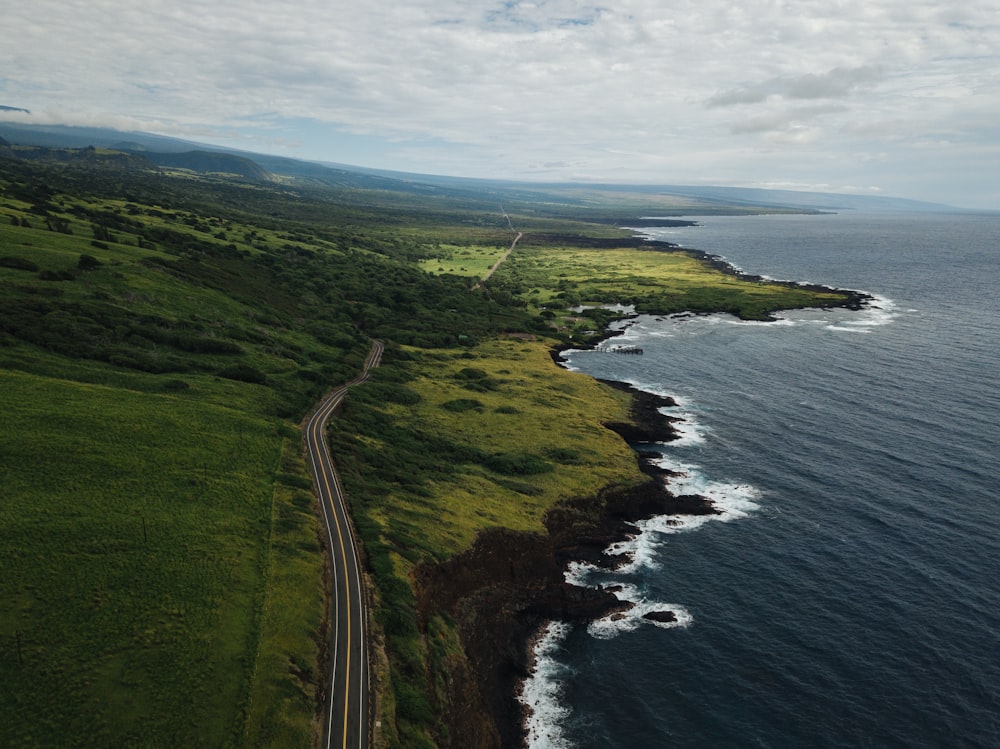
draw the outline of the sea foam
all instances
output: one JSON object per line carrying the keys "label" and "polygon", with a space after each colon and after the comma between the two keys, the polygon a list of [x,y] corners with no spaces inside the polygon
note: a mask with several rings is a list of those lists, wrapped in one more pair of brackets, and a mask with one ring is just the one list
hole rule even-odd
{"label": "sea foam", "polygon": [[[652,382],[627,381],[635,389],[671,398],[675,405],[661,408],[660,413],[669,419],[678,436],[670,441],[655,444],[656,457],[648,458],[653,465],[664,470],[663,487],[675,495],[699,495],[711,503],[715,513],[700,515],[677,514],[655,516],[631,524],[633,532],[604,549],[604,554],[623,560],[615,569],[579,562],[569,563],[564,579],[573,586],[609,589],[621,601],[631,605],[628,609],[591,622],[587,626],[587,633],[595,638],[609,639],[647,625],[663,629],[684,628],[692,625],[694,617],[682,604],[650,600],[636,582],[642,569],[657,569],[663,546],[671,535],[697,529],[711,521],[725,522],[745,517],[757,507],[758,490],[749,485],[715,480],[706,476],[700,467],[667,454],[673,449],[699,445],[704,442],[707,429],[696,420],[697,405],[689,399],[677,396]],[[571,629],[571,624],[557,622],[548,624],[533,649],[535,667],[524,683],[519,698],[527,713],[528,749],[564,749],[571,746],[562,729],[570,713],[561,703],[563,684],[573,674],[557,660],[558,651]],[[620,343],[649,336],[650,330],[628,330],[636,321],[628,321],[624,333],[615,340]],[[646,617],[649,613],[667,614],[668,622]],[[564,359],[563,366],[570,370],[579,369]],[[587,353],[577,350],[565,353],[575,355]]]}
{"label": "sea foam", "polygon": [[561,723],[570,713],[561,703],[562,684],[570,670],[558,661],[556,655],[571,626],[563,622],[550,622],[539,637],[534,650],[534,666],[531,674],[524,681],[517,699],[527,710],[526,727],[528,749],[569,749],[571,745],[562,734]]}
{"label": "sea foam", "polygon": [[670,535],[697,529],[709,522],[726,522],[742,518],[758,508],[759,491],[754,486],[710,479],[703,474],[699,467],[667,455],[652,460],[655,465],[669,472],[665,479],[666,488],[675,495],[698,495],[709,501],[716,512],[702,515],[679,514],[654,516],[630,524],[634,530],[628,537],[611,544],[604,551],[605,555],[626,560],[611,571],[604,567],[581,562],[570,563],[565,572],[565,581],[581,587],[610,587],[621,601],[633,604],[633,608],[624,615],[617,614],[593,623],[587,629],[593,636],[607,637],[634,629],[641,623],[650,621],[642,618],[649,611],[673,610],[677,619],[668,626],[688,626],[694,618],[680,605],[649,601],[640,594],[633,584],[620,578],[633,575],[643,568],[656,569],[659,565],[659,551]]}

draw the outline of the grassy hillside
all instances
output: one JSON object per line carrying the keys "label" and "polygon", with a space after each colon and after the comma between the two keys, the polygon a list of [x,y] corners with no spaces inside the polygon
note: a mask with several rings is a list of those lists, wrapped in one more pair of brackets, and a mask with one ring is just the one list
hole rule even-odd
{"label": "grassy hillside", "polygon": [[316,511],[297,425],[320,395],[358,373],[373,336],[388,342],[385,363],[365,386],[352,391],[331,427],[332,450],[346,483],[374,582],[381,745],[433,746],[445,740],[443,689],[462,650],[454,625],[441,617],[417,623],[410,571],[460,553],[488,526],[537,531],[547,510],[565,499],[640,480],[633,458],[622,441],[600,424],[625,419],[628,403],[621,394],[553,366],[548,350],[600,326],[604,312],[570,313],[577,302],[627,301],[653,311],[728,309],[756,317],[773,308],[835,302],[815,292],[737,281],[683,254],[643,251],[581,238],[622,236],[614,227],[579,224],[560,203],[510,213],[517,228],[531,232],[485,290],[473,284],[512,241],[509,224],[489,194],[387,189],[388,180],[339,187],[286,177],[252,185],[214,175],[170,174],[115,152],[94,151],[0,161],[0,505],[0,719],[11,746],[306,746],[311,742],[324,626],[323,560]]}
{"label": "grassy hillside", "polygon": [[[11,745],[88,746],[238,746],[278,735],[277,745],[301,746],[309,742],[323,601],[320,585],[322,561],[295,422],[324,389],[357,371],[368,345],[342,308],[321,301],[314,317],[279,260],[317,246],[317,239],[293,243],[272,223],[264,227],[205,207],[174,208],[99,183],[120,178],[108,170],[92,175],[100,189],[84,189],[85,174],[2,162],[0,222],[0,397],[4,423],[0,444],[4,503],[0,507],[0,657],[5,681],[0,711]],[[271,616],[275,602],[300,618],[292,630]],[[283,701],[289,703],[278,721],[257,718]]]}

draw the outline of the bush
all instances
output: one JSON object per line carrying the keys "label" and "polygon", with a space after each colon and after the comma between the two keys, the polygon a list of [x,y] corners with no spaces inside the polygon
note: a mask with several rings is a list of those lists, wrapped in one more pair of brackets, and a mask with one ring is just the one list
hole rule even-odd
{"label": "bush", "polygon": [[4,256],[0,258],[0,266],[33,272],[37,272],[40,268],[35,263],[27,259],[15,256]]}
{"label": "bush", "polygon": [[393,403],[401,405],[415,405],[421,401],[421,396],[416,392],[400,384],[389,382],[373,382],[366,386],[367,391],[366,396],[372,398],[377,402],[386,403]]}
{"label": "bush", "polygon": [[500,453],[487,457],[484,462],[487,468],[497,473],[509,475],[533,475],[553,471],[553,466],[549,463],[535,455],[523,453]]}
{"label": "bush", "polygon": [[544,489],[535,485],[509,479],[500,479],[495,482],[501,486],[517,493],[527,496],[538,496],[544,494]]}
{"label": "bush", "polygon": [[77,277],[70,271],[63,270],[63,271],[42,270],[38,275],[41,280],[50,281],[72,281]]}
{"label": "bush", "polygon": [[78,260],[77,267],[82,271],[87,271],[94,270],[100,267],[102,264],[98,259],[88,254],[81,254]]}
{"label": "bush", "polygon": [[448,401],[441,404],[442,409],[454,412],[462,412],[474,410],[477,411],[482,411],[486,408],[481,402],[475,399],[468,399],[463,398]]}
{"label": "bush", "polygon": [[470,367],[466,367],[457,372],[458,377],[465,380],[482,380],[488,378],[488,373],[482,369]]}
{"label": "bush", "polygon": [[553,448],[546,451],[546,456],[553,461],[566,465],[578,465],[583,462],[581,456],[577,450],[570,448]]}
{"label": "bush", "polygon": [[224,368],[218,372],[218,376],[228,379],[240,381],[255,384],[265,384],[267,380],[266,375],[259,370],[251,366],[244,364],[237,364]]}

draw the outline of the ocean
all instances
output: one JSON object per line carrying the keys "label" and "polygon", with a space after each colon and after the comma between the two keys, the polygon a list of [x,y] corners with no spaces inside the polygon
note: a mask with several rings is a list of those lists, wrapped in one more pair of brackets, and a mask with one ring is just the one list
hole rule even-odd
{"label": "ocean", "polygon": [[[537,670],[524,686],[532,749],[671,747],[1000,747],[1000,244],[1000,214],[875,214],[847,212],[829,215],[698,218],[697,228],[642,228],[643,234],[721,256],[747,273],[865,291],[875,298],[864,310],[789,310],[775,323],[747,323],[725,315],[634,318],[615,342],[641,346],[644,356],[617,356],[578,350],[565,354],[569,368],[676,398],[678,406],[664,412],[683,419],[680,439],[654,446],[663,465],[678,472],[671,489],[710,497],[721,514],[712,518],[658,517],[636,528],[632,565],[611,573],[575,566],[567,576],[579,584],[621,584],[619,596],[637,603],[633,616],[584,626],[554,622],[537,648]],[[673,610],[676,621],[658,624],[641,618],[645,611]]]}

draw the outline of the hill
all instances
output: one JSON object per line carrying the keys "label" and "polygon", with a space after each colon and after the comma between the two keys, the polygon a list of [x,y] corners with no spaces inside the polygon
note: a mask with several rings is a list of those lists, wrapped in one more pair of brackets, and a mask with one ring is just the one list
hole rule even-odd
{"label": "hill", "polygon": [[309,161],[223,148],[154,134],[85,127],[57,126],[31,126],[0,122],[0,136],[13,143],[60,148],[82,148],[87,146],[128,151],[147,151],[162,155],[150,159],[169,166],[166,154],[197,153],[199,157],[184,157],[190,163],[182,167],[201,172],[228,172],[256,179],[268,178],[245,164],[237,169],[235,161],[221,168],[205,168],[207,153],[226,154],[253,162],[262,172],[308,180],[326,186],[381,190],[461,200],[516,202],[523,207],[551,203],[567,205],[570,215],[591,217],[602,211],[605,218],[637,218],[649,215],[702,215],[722,213],[793,211],[797,212],[855,210],[886,211],[929,211],[956,210],[944,205],[891,197],[766,189],[709,186],[552,183],[529,183],[505,180],[488,180],[397,172],[326,162]]}
{"label": "hill", "polygon": [[269,181],[272,177],[265,169],[251,159],[231,154],[209,151],[198,150],[185,152],[163,153],[148,151],[139,151],[140,155],[150,162],[159,166],[177,169],[184,169],[203,174],[226,174],[257,181]]}

